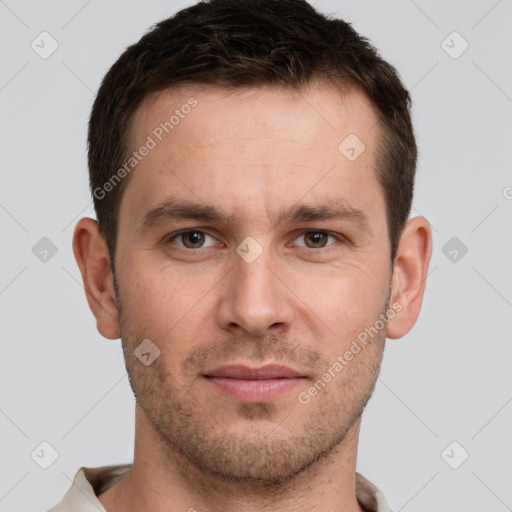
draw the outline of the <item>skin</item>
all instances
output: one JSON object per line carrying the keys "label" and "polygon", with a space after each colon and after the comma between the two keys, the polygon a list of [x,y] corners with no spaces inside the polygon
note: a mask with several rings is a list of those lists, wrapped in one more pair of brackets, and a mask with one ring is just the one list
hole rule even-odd
{"label": "skin", "polygon": [[[144,510],[175,511],[194,509],[198,511],[361,511],[355,493],[355,471],[361,415],[377,380],[386,338],[400,338],[412,328],[419,314],[431,252],[431,232],[427,221],[419,216],[408,221],[392,268],[384,196],[375,172],[374,156],[378,131],[376,113],[366,96],[355,90],[340,92],[319,82],[299,93],[279,88],[158,92],[145,100],[134,118],[134,148],[140,147],[157,126],[193,95],[198,104],[138,165],[129,178],[120,206],[116,258],[116,296],[107,247],[94,219],[83,218],[76,224],[73,248],[99,332],[109,340],[121,337],[131,384],[137,399],[134,463],[128,474],[98,498],[108,512]],[[245,364],[255,367],[277,362],[292,367],[304,377],[296,389],[274,400],[261,403],[246,403],[221,394],[203,375],[223,364]],[[214,206],[230,217],[229,222],[165,218],[141,230],[146,214],[170,198]],[[349,348],[358,335],[376,322],[395,303],[401,310],[305,405],[298,400],[299,393],[309,390]],[[360,215],[329,219],[278,221],[281,210],[300,205],[332,205],[360,211]],[[337,148],[350,133],[365,143],[365,152],[351,162]],[[147,367],[134,356],[134,349],[147,338],[161,350],[159,356]],[[263,252],[250,264],[235,251],[247,236],[255,239]],[[170,238],[181,229],[201,230],[194,238]],[[198,239],[204,246],[188,249]]]}

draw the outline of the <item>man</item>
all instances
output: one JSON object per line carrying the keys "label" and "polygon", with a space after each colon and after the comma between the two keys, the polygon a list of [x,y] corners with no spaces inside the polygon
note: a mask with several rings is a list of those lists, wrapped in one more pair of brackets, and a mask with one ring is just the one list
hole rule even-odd
{"label": "man", "polygon": [[186,9],[160,23],[123,54],[106,75],[93,106],[88,132],[90,180],[98,221],[82,218],[75,228],[73,247],[99,332],[108,339],[121,338],[128,374],[137,401],[134,462],[130,465],[80,469],[70,490],[53,511],[299,511],[390,511],[382,492],[355,470],[361,416],[376,384],[386,338],[400,338],[411,329],[419,315],[431,251],[431,232],[425,218],[408,219],[413,194],[416,148],[410,117],[410,99],[394,68],[381,59],[373,47],[344,21],[324,17],[303,0],[209,0]]}

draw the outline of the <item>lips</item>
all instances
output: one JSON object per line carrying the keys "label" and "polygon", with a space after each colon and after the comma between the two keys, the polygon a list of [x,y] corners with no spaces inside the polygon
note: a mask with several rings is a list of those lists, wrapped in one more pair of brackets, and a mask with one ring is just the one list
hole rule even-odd
{"label": "lips", "polygon": [[217,368],[207,372],[204,376],[213,387],[223,395],[241,402],[258,403],[272,401],[288,393],[301,384],[306,377],[298,372],[286,366],[272,364],[257,368],[241,365],[230,365]]}
{"label": "lips", "polygon": [[272,379],[287,378],[302,377],[301,374],[285,366],[279,365],[267,365],[260,368],[253,368],[242,365],[231,365],[218,368],[208,372],[207,377],[218,377],[248,380],[259,380]]}

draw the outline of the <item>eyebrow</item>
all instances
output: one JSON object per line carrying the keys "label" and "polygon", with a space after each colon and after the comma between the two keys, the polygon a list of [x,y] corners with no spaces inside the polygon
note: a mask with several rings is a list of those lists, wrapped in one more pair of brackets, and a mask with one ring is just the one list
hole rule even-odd
{"label": "eyebrow", "polygon": [[307,205],[297,205],[289,209],[281,210],[277,217],[277,223],[311,222],[325,220],[346,220],[358,224],[360,228],[366,231],[370,231],[368,216],[361,210],[352,207],[345,201],[341,200],[333,204]]}
{"label": "eyebrow", "polygon": [[[142,234],[162,223],[173,220],[186,219],[196,220],[202,222],[211,222],[229,224],[234,223],[236,215],[228,213],[217,207],[187,200],[181,200],[170,198],[145,214],[141,223],[137,230]],[[371,232],[367,215],[361,210],[351,207],[344,199],[330,203],[316,205],[298,204],[288,208],[281,209],[276,216],[276,220],[273,225],[286,223],[309,222],[327,220],[346,220],[359,226],[364,231]]]}

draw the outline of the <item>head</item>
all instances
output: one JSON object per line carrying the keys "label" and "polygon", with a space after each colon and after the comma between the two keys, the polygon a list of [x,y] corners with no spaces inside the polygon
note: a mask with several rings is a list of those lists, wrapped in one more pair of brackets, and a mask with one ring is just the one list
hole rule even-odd
{"label": "head", "polygon": [[[230,480],[284,482],[337,449],[356,426],[377,380],[386,337],[401,337],[412,328],[420,309],[431,248],[430,231],[424,218],[409,219],[417,154],[410,114],[410,97],[394,68],[345,21],[323,17],[303,0],[213,0],[195,5],[158,24],[124,52],[104,78],[93,107],[89,128],[90,181],[98,220],[82,219],[75,230],[74,249],[99,331],[109,339],[121,337],[131,384],[147,426],[157,432],[163,444],[203,471]],[[212,373],[222,365],[236,364],[257,367],[271,363],[285,365],[300,376],[289,390],[270,400],[236,399],[212,383]]]}

